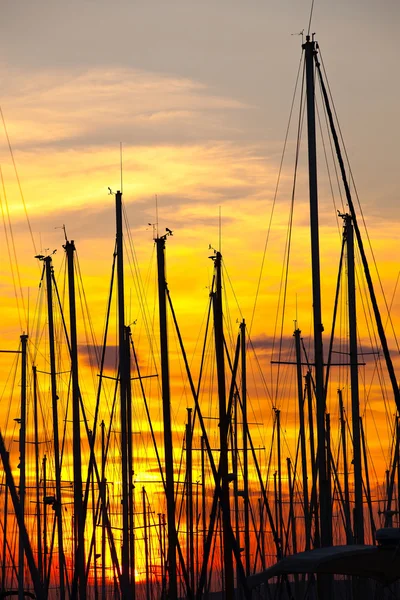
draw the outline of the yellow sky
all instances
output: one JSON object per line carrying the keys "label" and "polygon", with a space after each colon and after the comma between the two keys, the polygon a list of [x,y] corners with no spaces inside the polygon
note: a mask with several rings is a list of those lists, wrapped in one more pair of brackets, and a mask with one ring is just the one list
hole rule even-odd
{"label": "yellow sky", "polygon": [[[240,94],[224,93],[193,77],[129,66],[55,67],[33,68],[28,79],[25,70],[14,65],[2,105],[35,242],[34,250],[5,135],[1,137],[1,162],[23,294],[33,346],[30,351],[39,369],[48,371],[48,348],[43,288],[39,290],[41,268],[33,254],[57,249],[53,263],[61,291],[64,287],[63,224],[69,239],[75,239],[96,346],[101,344],[115,235],[114,198],[107,191],[120,188],[120,141],[123,149],[123,187],[125,207],[145,295],[138,293],[138,272],[134,270],[128,239],[126,245],[126,312],[144,376],[159,371],[154,234],[157,195],[159,234],[170,228],[175,234],[167,241],[167,279],[196,383],[214,263],[209,258],[221,237],[225,271],[224,279],[226,330],[231,350],[242,318],[249,324],[258,359],[249,354],[250,410],[255,444],[266,448],[260,454],[262,465],[266,465],[275,406],[281,409],[286,453],[293,457],[298,422],[294,367],[281,367],[277,393],[277,367],[271,367],[274,334],[280,335],[282,301],[279,297],[293,179],[294,125],[290,134],[256,304],[255,300],[273,203],[286,120],[279,125],[280,136],[264,141],[244,128],[256,106]],[[283,359],[289,355],[295,319],[301,329],[308,349],[312,327],[311,289],[305,144],[302,140],[303,157],[299,165],[283,336]],[[361,403],[370,447],[380,485],[388,465],[394,404],[386,377],[383,394],[371,357],[362,371]],[[370,189],[362,189],[375,217],[366,219],[381,278],[395,331],[399,328],[400,308],[396,287],[398,272],[398,213],[390,218],[390,206],[378,205]],[[341,240],[341,220],[336,220],[336,208],[342,209],[339,198],[333,206],[326,171],[321,157],[320,229],[324,336],[325,349],[328,343]],[[21,331],[27,327],[25,314],[18,315],[5,235],[2,230],[0,272],[1,349],[17,349]],[[187,407],[193,405],[187,382],[182,382],[183,364],[170,320],[171,377],[175,456],[179,459]],[[138,437],[137,454],[146,460],[137,467],[137,480],[148,481],[156,477],[151,441],[139,390],[134,386],[134,428]],[[81,385],[90,423],[92,421],[98,369],[88,365],[88,320],[79,309],[79,330]],[[334,368],[328,400],[335,452],[338,446],[337,386],[342,386],[349,406],[349,375]],[[217,415],[215,374],[211,341],[207,353],[202,404],[205,415]],[[163,446],[159,380],[149,378],[145,385],[158,442]],[[11,395],[12,356],[0,362],[1,400],[6,407]],[[46,425],[44,436],[51,436],[49,379],[45,374],[40,382]],[[19,379],[17,374],[7,428],[8,440],[16,436],[12,419],[18,416]],[[368,352],[370,316],[361,314],[358,325],[361,345]],[[114,384],[106,382],[107,395],[101,406],[100,418],[108,419]],[[339,331],[346,348],[348,332],[345,322],[346,298],[342,296]],[[66,417],[68,376],[64,376],[60,412]],[[360,307],[366,295],[359,264],[357,300]],[[373,277],[385,324],[387,315],[374,268]],[[65,465],[66,478],[72,477],[71,448],[67,446]],[[111,345],[116,346],[115,301],[110,331]],[[209,421],[213,446],[218,444],[216,421]],[[59,371],[69,369],[64,347]],[[388,325],[389,347],[396,351],[396,342]],[[17,447],[13,446],[14,473],[16,473]],[[118,439],[114,436],[112,454],[117,453]],[[363,182],[371,176],[362,172]],[[381,186],[392,186],[388,179]]]}

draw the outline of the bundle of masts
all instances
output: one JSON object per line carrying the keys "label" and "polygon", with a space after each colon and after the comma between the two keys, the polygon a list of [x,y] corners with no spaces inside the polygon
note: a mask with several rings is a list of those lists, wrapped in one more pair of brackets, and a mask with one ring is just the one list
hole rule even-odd
{"label": "bundle of masts", "polygon": [[[59,438],[60,415],[53,308],[60,300],[50,256],[41,256],[47,299],[47,310],[55,482],[47,480],[47,455],[40,457],[37,366],[28,373],[28,334],[21,335],[21,402],[19,448],[19,482],[14,482],[10,457],[1,436],[0,448],[5,478],[3,489],[1,591],[16,589],[21,599],[32,588],[37,598],[127,598],[203,598],[212,590],[220,590],[223,597],[232,599],[237,587],[244,598],[257,597],[248,584],[248,578],[286,556],[338,543],[355,544],[373,543],[377,524],[392,526],[392,515],[400,510],[399,420],[396,415],[392,463],[387,475],[384,509],[379,516],[372,498],[363,423],[359,413],[357,331],[354,255],[355,241],[360,254],[397,411],[400,407],[399,392],[362,242],[331,109],[319,63],[316,43],[308,38],[304,45],[307,111],[312,272],[314,360],[309,363],[297,324],[294,332],[297,397],[299,424],[296,460],[286,459],[288,469],[283,474],[280,411],[275,408],[272,443],[277,451],[277,469],[273,476],[273,489],[268,489],[269,474],[260,466],[248,423],[246,367],[247,331],[244,319],[240,324],[235,350],[231,353],[225,340],[221,252],[213,252],[214,271],[207,325],[213,323],[217,383],[219,440],[218,449],[212,448],[199,399],[200,384],[194,384],[165,276],[165,246],[170,233],[156,237],[161,366],[161,385],[164,449],[160,454],[149,410],[132,333],[126,322],[124,280],[124,245],[121,191],[116,193],[116,239],[112,280],[116,265],[118,320],[118,366],[114,387],[119,399],[120,427],[120,483],[121,512],[111,496],[106,469],[114,407],[108,424],[98,418],[105,362],[107,326],[102,350],[96,409],[90,427],[80,388],[75,296],[75,242],[66,240],[69,303],[69,319],[61,317],[71,363],[73,466],[73,525],[67,528],[65,518],[66,497],[62,463],[63,447]],[[333,322],[327,358],[323,355],[320,281],[314,75],[319,78],[344,187],[349,213],[343,215],[344,227]],[[331,449],[330,418],[325,406],[330,371],[341,273],[345,266],[347,273],[348,318],[352,424],[352,455],[354,490],[350,490],[347,427],[342,393],[339,389],[341,457],[335,458]],[[133,462],[132,379],[140,384],[165,497],[166,513],[153,517],[153,506],[144,486],[138,495]],[[183,486],[178,482],[178,465],[174,463],[167,325],[169,318],[174,323],[193,400],[185,428],[185,473]],[[28,379],[32,382],[35,452],[33,493],[27,487],[26,427]],[[18,525],[18,556],[9,544],[11,522]],[[193,453],[200,450],[200,481],[193,482]],[[83,465],[81,447],[89,448],[88,466]],[[289,593],[290,577],[278,582]],[[36,504],[35,519],[28,510],[28,502]],[[212,487],[207,485],[206,472],[211,473]],[[87,434],[81,441],[81,421]],[[111,308],[112,285],[106,314]],[[325,598],[332,593],[329,580]],[[139,573],[139,563],[144,566],[144,576]],[[183,488],[182,500],[176,493]]]}

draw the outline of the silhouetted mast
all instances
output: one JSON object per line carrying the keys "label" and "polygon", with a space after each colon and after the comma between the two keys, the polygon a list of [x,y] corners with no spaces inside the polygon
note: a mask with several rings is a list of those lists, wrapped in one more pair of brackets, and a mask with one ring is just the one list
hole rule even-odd
{"label": "silhouetted mast", "polygon": [[248,426],[247,409],[247,375],[246,352],[246,326],[244,318],[240,325],[241,345],[241,359],[242,381],[242,388],[241,392],[242,400],[243,430],[243,482],[244,486],[243,490],[244,500],[244,535],[245,541],[244,545],[245,549],[245,561],[246,577],[250,576],[250,534],[249,511],[249,493],[248,470],[248,443],[247,430]]}
{"label": "silhouetted mast", "polygon": [[177,537],[175,525],[174,469],[171,418],[170,391],[168,349],[167,324],[166,301],[167,286],[165,274],[165,243],[167,234],[155,240],[157,251],[158,283],[160,335],[162,381],[162,394],[163,410],[166,487],[168,540],[168,550],[169,596],[172,600],[176,600],[178,595],[177,590],[177,571],[176,559]]}
{"label": "silhouetted mast", "polygon": [[350,512],[350,499],[349,488],[348,473],[347,452],[346,429],[346,422],[344,416],[344,408],[343,403],[342,390],[338,390],[339,403],[340,419],[341,437],[343,460],[344,497],[344,509],[346,528],[346,541],[348,545],[353,542]]}
{"label": "silhouetted mast", "polygon": [[232,551],[232,547],[229,534],[231,530],[229,491],[228,470],[228,435],[229,419],[227,413],[226,398],[225,375],[224,352],[223,323],[222,298],[222,284],[221,265],[222,257],[220,252],[216,252],[214,259],[215,270],[216,290],[213,295],[214,323],[214,328],[219,402],[220,455],[221,494],[222,506],[223,552],[224,563],[225,589],[226,598],[233,598],[234,594],[234,585]]}
{"label": "silhouetted mast", "polygon": [[[26,486],[26,423],[27,401],[27,344],[28,336],[24,334],[20,336],[21,344],[21,403],[20,424],[19,449],[20,455],[19,470],[20,468],[19,490],[21,517],[22,521],[25,522],[25,508]],[[20,527],[19,534],[18,594],[20,600],[24,600],[24,556],[25,558],[23,532]]]}
{"label": "silhouetted mast", "polygon": [[317,455],[317,463],[319,482],[320,516],[321,542],[322,546],[332,546],[332,520],[331,501],[329,493],[329,483],[327,477],[326,444],[325,435],[325,403],[323,358],[321,302],[318,205],[316,141],[315,108],[314,55],[316,51],[315,42],[310,40],[308,35],[304,44],[307,92],[307,119],[310,211],[313,306],[314,346],[316,409],[317,417],[317,436],[318,440]]}
{"label": "silhouetted mast", "polygon": [[33,376],[33,401],[34,423],[34,434],[35,456],[35,464],[36,502],[37,533],[37,535],[38,570],[41,578],[42,584],[45,579],[43,568],[43,553],[42,542],[41,519],[40,487],[39,451],[39,439],[38,416],[38,405],[37,382],[37,370],[36,366],[32,366]]}
{"label": "silhouetted mast", "polygon": [[78,578],[80,599],[85,600],[86,596],[85,565],[84,546],[84,526],[82,496],[82,474],[81,451],[80,420],[80,409],[79,405],[80,397],[78,374],[78,359],[77,336],[75,292],[74,258],[75,248],[74,241],[67,241],[64,247],[67,255],[69,296],[70,328],[70,340],[72,383],[73,457],[74,491],[74,515],[75,539],[77,543],[75,557],[75,568]]}
{"label": "silhouetted mast", "polygon": [[49,337],[50,363],[51,385],[54,444],[54,454],[56,485],[56,496],[54,504],[54,508],[56,513],[58,542],[59,575],[60,593],[60,600],[65,600],[64,560],[63,545],[63,537],[61,491],[61,474],[60,453],[58,423],[58,399],[56,379],[55,345],[54,336],[53,302],[52,287],[52,273],[53,269],[51,256],[44,257],[46,279]]}
{"label": "silhouetted mast", "polygon": [[124,302],[124,274],[123,251],[122,205],[122,193],[118,190],[115,195],[116,207],[116,232],[118,299],[118,333],[119,355],[120,399],[121,443],[121,456],[122,478],[121,500],[122,504],[122,571],[121,584],[122,600],[126,600],[130,597],[129,588],[130,581],[129,574],[130,561],[129,558],[129,508],[128,471],[128,451],[127,446],[128,442],[127,423],[127,381],[126,348],[125,338],[126,334],[125,325]]}
{"label": "silhouetted mast", "polygon": [[305,429],[304,406],[304,400],[301,361],[300,336],[301,331],[297,328],[294,333],[296,354],[297,374],[297,387],[298,397],[300,437],[300,443],[302,467],[303,501],[305,528],[305,549],[309,551],[311,540],[311,522],[309,508],[308,483],[307,468],[306,435]]}
{"label": "silhouetted mast", "polygon": [[354,250],[354,237],[352,219],[349,215],[345,215],[345,231],[347,251],[348,293],[349,331],[350,353],[351,395],[352,407],[353,458],[354,468],[354,483],[355,493],[354,516],[354,536],[356,544],[364,544],[363,500],[361,450],[359,398],[358,373],[357,330],[356,302],[355,283]]}

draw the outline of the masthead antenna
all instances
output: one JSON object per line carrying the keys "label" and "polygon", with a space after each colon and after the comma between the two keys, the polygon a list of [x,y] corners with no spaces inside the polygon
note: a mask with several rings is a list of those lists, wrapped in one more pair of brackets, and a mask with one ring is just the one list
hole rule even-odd
{"label": "masthead antenna", "polygon": [[222,253],[222,231],[221,212],[221,204],[219,207],[219,252]]}
{"label": "masthead antenna", "polygon": [[121,195],[123,192],[123,157],[122,146],[122,142],[120,142],[120,179]]}
{"label": "masthead antenna", "polygon": [[68,240],[66,232],[66,228],[64,223],[62,226],[56,227],[53,229],[63,229],[65,239],[66,243]]}
{"label": "masthead antenna", "polygon": [[158,197],[156,193],[155,196],[155,204],[156,216],[156,220],[155,224],[156,230],[157,238],[159,237],[158,224],[159,224],[158,217]]}
{"label": "masthead antenna", "polygon": [[307,34],[309,37],[310,33],[312,20],[314,5],[314,0],[312,0],[310,12],[309,22],[308,27]]}

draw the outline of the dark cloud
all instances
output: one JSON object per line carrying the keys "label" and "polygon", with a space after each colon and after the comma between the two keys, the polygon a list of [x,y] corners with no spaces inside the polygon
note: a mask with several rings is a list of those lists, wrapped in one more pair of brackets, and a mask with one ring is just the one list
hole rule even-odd
{"label": "dark cloud", "polygon": [[[78,349],[80,358],[85,364],[90,365],[100,364],[101,357],[102,353],[102,346],[93,346],[89,347],[84,345],[79,345]],[[117,369],[118,363],[118,346],[108,345],[106,348],[105,354],[104,367],[106,371],[111,371],[115,373]]]}

